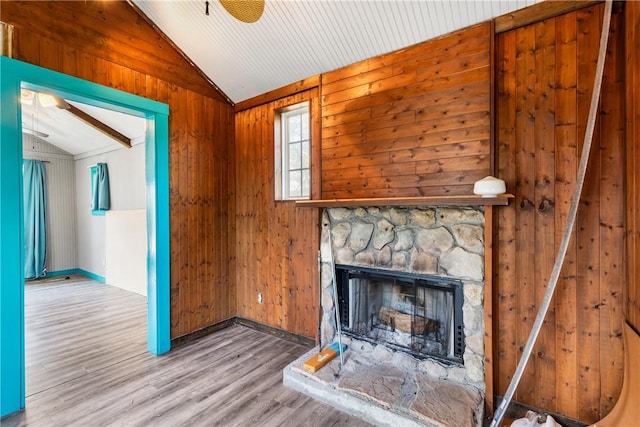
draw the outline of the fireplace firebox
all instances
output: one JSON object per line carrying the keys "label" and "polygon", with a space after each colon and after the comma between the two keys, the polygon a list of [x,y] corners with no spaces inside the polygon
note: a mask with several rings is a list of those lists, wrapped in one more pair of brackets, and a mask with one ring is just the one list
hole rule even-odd
{"label": "fireplace firebox", "polygon": [[451,362],[462,362],[465,344],[462,315],[463,293],[462,282],[454,279],[348,265],[336,265],[336,279],[338,291],[338,308],[340,313],[342,331],[351,337],[377,344],[381,343],[394,349],[409,353],[419,358],[432,357]]}

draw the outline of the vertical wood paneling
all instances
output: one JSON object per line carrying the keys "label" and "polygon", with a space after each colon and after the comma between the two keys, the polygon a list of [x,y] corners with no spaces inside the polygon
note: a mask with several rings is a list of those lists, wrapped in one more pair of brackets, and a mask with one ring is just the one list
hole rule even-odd
{"label": "vertical wood paneling", "polygon": [[71,74],[81,78],[170,104],[169,131],[171,258],[171,337],[178,337],[235,315],[233,283],[229,276],[228,247],[227,217],[228,153],[233,135],[231,107],[217,91],[193,69],[187,61],[166,42],[125,2],[2,2],[0,19],[16,26],[16,59]]}
{"label": "vertical wood paneling", "polygon": [[[571,199],[576,180],[578,166],[577,99],[577,24],[574,14],[567,14],[557,18],[556,26],[556,103],[563,108],[556,108],[556,122],[555,201],[556,218],[555,231],[556,236],[562,236],[569,212]],[[561,408],[564,413],[578,414],[577,392],[577,358],[578,354],[577,343],[577,310],[575,298],[577,290],[577,244],[576,232],[574,228],[556,292],[555,302],[556,324],[556,400],[557,408]]]}
{"label": "vertical wood paneling", "polygon": [[[517,325],[521,325],[516,331],[517,339],[518,359],[522,358],[522,350],[526,337],[525,333],[531,329],[536,312],[535,287],[543,285],[534,283],[535,269],[527,268],[524,264],[535,257],[535,225],[534,221],[535,201],[535,143],[534,139],[535,105],[535,27],[524,27],[516,30],[516,99],[518,103],[516,111],[517,146],[515,159],[517,172],[515,196],[515,204],[517,211],[515,226],[517,235],[516,244],[516,295]],[[521,382],[523,385],[516,397],[526,402],[534,400],[535,392],[535,372],[530,368],[524,372]]]}
{"label": "vertical wood paneling", "polygon": [[395,52],[366,60],[323,75],[322,82],[322,198],[342,198],[392,197],[470,193],[475,181],[490,173],[490,83],[491,25],[485,23]]}
{"label": "vertical wood paneling", "polygon": [[640,330],[640,183],[640,78],[638,74],[640,67],[640,5],[636,2],[625,2],[625,30],[626,100],[626,150],[627,180],[626,184],[627,220],[627,283],[625,316],[627,320],[636,330]]}
{"label": "vertical wood paneling", "polygon": [[[238,112],[235,116],[235,225],[236,242],[235,246],[238,316],[310,337],[316,336],[317,328],[318,287],[317,252],[319,245],[319,210],[296,208],[293,202],[275,201],[274,161],[274,111],[307,100],[311,101],[312,135],[318,135],[318,88]],[[263,294],[263,304],[258,303],[258,293]],[[311,142],[313,146],[320,143],[317,139]]]}
{"label": "vertical wood paneling", "polygon": [[[598,155],[598,143],[601,133],[601,122],[597,121],[594,130],[592,151],[581,197],[581,202],[576,221],[577,233],[577,280],[579,291],[576,295],[577,314],[578,396],[577,394],[578,411],[577,418],[585,420],[599,420],[601,376],[599,312],[600,292],[600,271],[599,254],[601,250],[599,237],[600,173],[600,159]],[[577,84],[577,130],[579,151],[581,156],[582,139],[585,133],[593,86],[599,41],[600,7],[577,11],[577,23],[578,27],[577,50],[578,75]]]}
{"label": "vertical wood paneling", "polygon": [[[536,238],[533,246],[535,253],[540,254],[540,263],[537,264],[534,277],[535,291],[534,302],[542,301],[551,272],[559,241],[556,244],[555,215],[555,180],[552,172],[555,172],[555,134],[554,130],[556,105],[555,100],[555,20],[546,20],[533,26],[535,33],[535,53],[536,73],[534,134],[538,140],[535,151],[535,206],[534,215]],[[537,391],[541,408],[555,408],[555,329],[546,328],[541,332],[539,350],[532,356],[538,384]],[[550,307],[546,319],[548,323],[555,324],[555,307]]]}
{"label": "vertical wood paneling", "polygon": [[[619,161],[624,158],[625,136],[624,107],[624,50],[620,48],[624,43],[622,16],[618,15],[612,26],[610,47],[606,50],[609,63],[603,83],[602,94],[618,94],[618,96],[601,96],[601,135],[598,146],[601,160],[600,184],[601,188],[600,231],[601,250],[600,254],[601,275],[600,300],[599,304],[601,337],[599,347],[603,373],[601,382],[600,415],[607,414],[612,410],[620,393],[620,379],[623,375],[623,361],[618,357],[623,351],[622,335],[623,329],[622,323],[624,302],[623,298],[625,273],[624,262],[625,218],[619,207],[625,207],[624,182],[624,162]],[[621,280],[620,284],[611,288],[608,283],[610,279]],[[608,249],[613,247],[621,249],[615,252]]]}
{"label": "vertical wood paneling", "polygon": [[[496,310],[494,316],[496,352],[501,356],[495,362],[496,394],[503,395],[515,368],[514,352],[519,357],[542,299],[565,224],[585,130],[595,71],[603,7],[599,5],[500,34],[497,38],[497,101],[498,175],[504,178],[516,197],[510,206],[498,209],[495,241],[498,265],[495,274]],[[625,285],[625,276],[620,260],[624,259],[624,238],[623,148],[624,120],[622,111],[621,14],[615,14],[613,21],[598,121],[575,231],[554,299],[515,397],[517,401],[592,423],[610,411],[620,391],[622,374],[621,326],[623,301],[620,296]]]}
{"label": "vertical wood paneling", "polygon": [[[498,354],[494,359],[494,380],[495,392],[499,394],[506,390],[512,378],[518,362],[518,350],[516,346],[516,331],[514,327],[518,322],[516,305],[517,301],[515,288],[517,267],[516,246],[516,213],[517,207],[496,209],[496,222],[494,226],[497,236],[493,237],[495,258],[493,298],[494,304],[493,321],[494,329],[494,354]],[[515,138],[516,124],[516,97],[515,92],[516,66],[516,30],[501,34],[496,40],[497,92],[496,101],[497,175],[510,185],[509,190],[514,191],[513,186],[516,181],[516,168],[515,164],[516,150]],[[512,286],[494,286],[500,282],[508,283]],[[504,225],[510,224],[511,228]]]}

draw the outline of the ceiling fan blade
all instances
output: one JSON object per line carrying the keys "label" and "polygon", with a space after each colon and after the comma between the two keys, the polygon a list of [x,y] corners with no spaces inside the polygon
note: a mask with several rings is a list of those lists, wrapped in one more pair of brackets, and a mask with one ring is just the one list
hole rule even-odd
{"label": "ceiling fan blade", "polygon": [[39,131],[23,127],[22,130],[22,132],[28,134],[36,136],[42,138],[48,138],[49,136],[50,135]]}
{"label": "ceiling fan blade", "polygon": [[265,5],[265,0],[220,0],[220,2],[227,12],[231,14],[235,18],[246,23],[253,23],[259,20],[264,11]]}

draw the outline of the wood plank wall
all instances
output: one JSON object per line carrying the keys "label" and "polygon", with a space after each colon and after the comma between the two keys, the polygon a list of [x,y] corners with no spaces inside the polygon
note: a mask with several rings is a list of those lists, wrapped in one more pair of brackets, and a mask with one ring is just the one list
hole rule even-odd
{"label": "wood plank wall", "polygon": [[[275,201],[274,164],[274,111],[309,99],[311,108],[312,138],[312,151],[319,142],[319,96],[316,88],[253,107],[236,113],[235,122],[235,216],[235,256],[233,260],[237,290],[238,316],[309,337],[317,336],[319,300],[319,283],[317,265],[317,252],[320,246],[319,239],[320,222],[319,209],[299,209],[290,201]],[[312,173],[313,187],[318,188],[317,171]],[[263,294],[263,304],[258,303],[258,293]]]}
{"label": "wood plank wall", "polygon": [[[494,240],[494,381],[497,395],[503,395],[513,375],[541,301],[562,235],[575,182],[591,97],[604,6],[601,4],[500,34],[496,39],[496,99],[497,175],[506,180],[508,191],[515,194],[515,200],[507,207],[496,209],[497,225]],[[576,226],[552,305],[514,400],[588,422],[594,422],[610,411],[617,399],[622,384],[622,316],[625,279],[624,259],[625,255],[624,134],[624,36],[621,13],[613,15],[598,121]]]}
{"label": "wood plank wall", "polygon": [[[123,2],[27,2],[1,2],[0,19],[16,26],[16,58],[170,104],[172,338],[236,315],[308,336],[316,336],[318,236],[307,231],[320,229],[317,209],[295,209],[291,203],[273,201],[271,112],[279,106],[319,97],[317,89],[262,105],[235,114],[235,148],[229,148],[234,135],[232,107]],[[496,105],[497,171],[516,195],[515,204],[495,209],[494,357],[496,394],[504,395],[545,287],[566,216],[586,120],[603,6],[597,6],[500,34],[496,39],[497,91]],[[408,49],[372,59],[322,76],[323,197],[397,197],[469,191],[474,180],[490,172],[488,57],[467,56],[461,32]],[[628,143],[626,155],[629,174],[629,285],[625,286],[622,173],[624,169],[622,78],[625,57],[621,53],[622,28],[619,15],[614,20],[601,112],[577,228],[554,302],[533,358],[515,400],[587,421],[595,421],[613,406],[621,385],[622,367],[621,323],[624,291],[627,295],[627,315],[638,329],[638,254],[633,252],[639,232],[634,187],[639,185],[635,150],[640,120],[633,102],[627,102]],[[626,2],[627,79],[635,78],[638,62],[639,6]],[[639,99],[640,85],[628,81],[626,92],[631,101]],[[477,37],[463,36],[468,42],[491,36],[484,23]],[[437,65],[430,51],[450,60]],[[462,136],[455,131],[462,119],[467,127]],[[264,292],[264,304],[257,304],[257,292]],[[435,186],[428,174],[439,176]],[[442,90],[430,90],[436,82]]]}
{"label": "wood plank wall", "polygon": [[634,327],[636,331],[640,331],[640,189],[640,38],[640,2],[625,2],[626,63],[626,126],[627,190],[627,264],[628,278],[627,282],[625,316],[628,322]]}
{"label": "wood plank wall", "polygon": [[228,256],[228,152],[233,136],[233,109],[211,85],[143,19],[124,1],[89,1],[85,2],[45,1],[2,2],[0,20],[15,25],[16,59],[169,104],[170,110],[169,124],[170,140],[171,302],[171,337],[175,338],[235,315],[235,293],[229,277]]}
{"label": "wood plank wall", "polygon": [[490,173],[490,117],[491,81],[490,76],[492,23],[485,23],[388,54],[375,57],[322,75],[322,199],[419,196],[470,194],[475,181]]}

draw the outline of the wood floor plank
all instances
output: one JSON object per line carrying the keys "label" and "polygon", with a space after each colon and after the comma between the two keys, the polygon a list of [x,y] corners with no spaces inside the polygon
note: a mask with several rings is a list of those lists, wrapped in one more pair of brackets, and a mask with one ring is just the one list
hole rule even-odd
{"label": "wood floor plank", "polygon": [[78,276],[32,283],[25,285],[25,325],[27,388],[26,410],[1,419],[2,427],[66,426],[293,426],[364,426],[370,425],[282,385],[282,370],[290,362],[306,352],[308,348],[240,325],[236,325],[181,346],[162,356],[154,356],[146,352],[146,299],[138,295]]}

